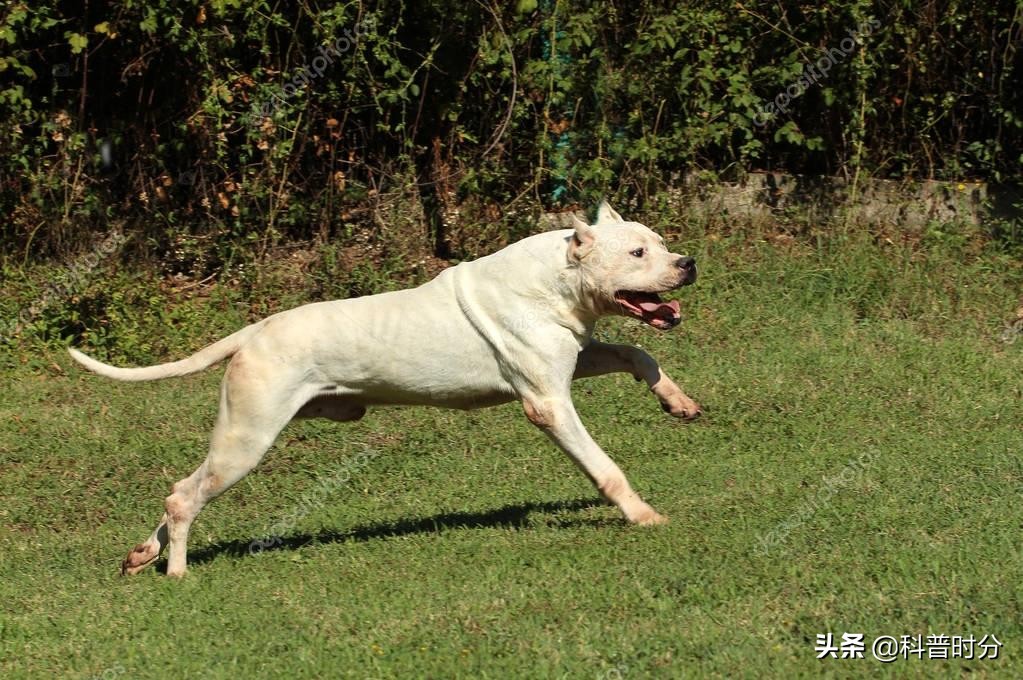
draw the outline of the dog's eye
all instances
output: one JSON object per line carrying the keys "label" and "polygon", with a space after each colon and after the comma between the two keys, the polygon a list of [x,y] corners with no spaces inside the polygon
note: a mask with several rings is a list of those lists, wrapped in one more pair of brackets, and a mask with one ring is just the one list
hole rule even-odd
{"label": "dog's eye", "polygon": [[643,248],[638,248],[631,251],[630,250],[630,254],[636,257],[641,257],[645,254],[645,249]]}

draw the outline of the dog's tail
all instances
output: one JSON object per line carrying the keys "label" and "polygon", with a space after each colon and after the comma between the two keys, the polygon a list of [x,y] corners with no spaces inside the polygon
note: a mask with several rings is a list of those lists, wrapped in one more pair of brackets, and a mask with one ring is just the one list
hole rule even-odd
{"label": "dog's tail", "polygon": [[134,368],[125,368],[108,365],[94,359],[73,348],[67,349],[72,357],[81,365],[93,372],[106,377],[123,381],[145,381],[186,375],[200,371],[236,353],[263,325],[263,321],[246,327],[206,347],[185,359],[153,366]]}

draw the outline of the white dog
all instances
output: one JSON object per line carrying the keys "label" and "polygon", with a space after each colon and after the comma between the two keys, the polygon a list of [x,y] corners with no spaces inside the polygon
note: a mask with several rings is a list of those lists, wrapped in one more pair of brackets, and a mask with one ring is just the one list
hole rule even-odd
{"label": "white dog", "polygon": [[186,545],[190,525],[204,506],[257,466],[283,427],[294,417],[323,417],[338,421],[357,421],[371,405],[425,405],[469,409],[520,400],[527,418],[566,451],[606,498],[619,507],[629,521],[646,526],[667,521],[633,491],[620,469],[591,438],[574,409],[570,392],[572,379],[622,371],[645,381],[669,414],[688,419],[698,416],[700,407],[662,372],[653,358],[633,346],[604,344],[590,339],[598,317],[623,313],[666,331],[681,322],[678,301],[663,302],[658,295],[695,281],[695,260],[668,252],[658,234],[638,223],[625,221],[604,202],[593,226],[573,217],[574,228],[533,235],[488,256],[451,267],[421,287],[352,299],[313,303],[265,318],[182,360],[145,368],[119,368],[103,364],[71,348],[72,357],[91,371],[117,380],[142,381],[191,374],[232,356],[222,383],[219,411],[206,460],[190,476],[174,484],[159,525],[147,541],[135,547],[122,563],[121,574],[134,574],[155,561],[169,542],[168,575],[181,576],[186,572]]}

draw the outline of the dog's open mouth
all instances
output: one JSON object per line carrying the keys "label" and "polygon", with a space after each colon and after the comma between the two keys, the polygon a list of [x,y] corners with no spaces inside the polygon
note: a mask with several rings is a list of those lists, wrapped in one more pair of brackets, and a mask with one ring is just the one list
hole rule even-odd
{"label": "dog's open mouth", "polygon": [[664,303],[658,294],[632,291],[617,291],[613,297],[625,314],[641,320],[656,328],[663,330],[671,329],[681,322],[680,306],[678,301],[672,300]]}

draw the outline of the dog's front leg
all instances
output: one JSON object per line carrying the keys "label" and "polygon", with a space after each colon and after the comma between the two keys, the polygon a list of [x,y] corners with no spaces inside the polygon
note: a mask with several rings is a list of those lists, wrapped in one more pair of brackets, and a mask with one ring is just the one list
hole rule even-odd
{"label": "dog's front leg", "polygon": [[643,380],[659,400],[664,410],[674,416],[688,420],[696,418],[701,412],[700,406],[683,392],[660,368],[655,359],[641,349],[628,345],[610,344],[592,341],[579,353],[573,378],[575,379],[617,372],[631,373],[637,380]]}
{"label": "dog's front leg", "polygon": [[537,396],[523,397],[523,405],[526,417],[565,451],[590,479],[605,498],[617,506],[631,523],[643,525],[663,524],[668,520],[658,513],[633,490],[621,470],[591,437],[580,420],[568,395],[559,397],[547,398]]}

